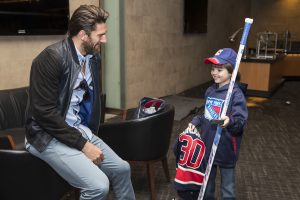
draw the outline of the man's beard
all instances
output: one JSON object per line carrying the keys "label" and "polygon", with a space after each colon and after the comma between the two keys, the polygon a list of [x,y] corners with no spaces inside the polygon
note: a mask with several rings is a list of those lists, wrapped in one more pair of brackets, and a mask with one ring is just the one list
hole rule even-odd
{"label": "man's beard", "polygon": [[84,41],[83,44],[83,48],[87,55],[88,54],[95,54],[100,53],[100,45],[95,45],[91,42],[90,38],[89,41]]}

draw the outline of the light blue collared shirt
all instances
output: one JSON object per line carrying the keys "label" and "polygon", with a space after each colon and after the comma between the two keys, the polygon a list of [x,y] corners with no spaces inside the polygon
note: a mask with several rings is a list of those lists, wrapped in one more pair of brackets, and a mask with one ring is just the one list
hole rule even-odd
{"label": "light blue collared shirt", "polygon": [[[83,135],[86,139],[91,140],[93,136],[93,134],[89,128],[88,127],[81,124],[82,121],[79,115],[80,109],[80,105],[78,105],[82,102],[85,91],[83,89],[79,88],[80,82],[85,78],[89,86],[90,90],[94,90],[91,84],[92,80],[92,76],[90,68],[90,59],[93,55],[88,54],[84,57],[78,50],[75,46],[77,54],[81,67],[81,71],[78,76],[75,83],[70,103],[67,114],[66,113],[66,118],[65,120],[67,124],[79,130]],[[83,74],[82,70],[84,62],[86,66],[85,71],[85,75]]]}

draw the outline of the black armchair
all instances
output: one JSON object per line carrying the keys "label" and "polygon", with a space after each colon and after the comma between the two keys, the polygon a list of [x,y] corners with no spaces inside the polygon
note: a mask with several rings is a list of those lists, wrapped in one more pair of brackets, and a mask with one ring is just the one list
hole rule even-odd
{"label": "black armchair", "polygon": [[167,160],[167,153],[169,148],[174,116],[174,106],[167,104],[165,110],[155,115],[139,119],[134,119],[118,122],[110,123],[106,123],[100,126],[99,137],[105,141],[121,158],[130,162],[142,162],[146,163],[149,183],[151,194],[151,199],[156,199],[154,179],[154,162],[162,161],[165,174],[168,181],[170,181]]}
{"label": "black armchair", "polygon": [[65,181],[50,167],[43,161],[33,156],[24,149],[24,145],[25,131],[24,127],[25,119],[25,113],[27,105],[28,93],[28,88],[21,88],[17,89],[5,90],[0,91],[0,170],[0,186],[1,190],[0,195],[0,200],[18,200],[22,199],[39,200],[59,200],[67,191],[71,189],[71,186]]}

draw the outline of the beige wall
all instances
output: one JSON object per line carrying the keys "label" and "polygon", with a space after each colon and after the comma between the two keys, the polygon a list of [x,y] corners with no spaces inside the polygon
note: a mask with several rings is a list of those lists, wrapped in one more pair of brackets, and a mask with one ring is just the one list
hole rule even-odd
{"label": "beige wall", "polygon": [[[63,36],[0,36],[0,53],[1,57],[0,62],[0,89],[7,89],[28,86],[29,82],[29,76],[31,63],[33,58],[37,56],[39,52],[43,50],[47,46],[65,37]],[[99,0],[70,0],[70,13],[72,13],[79,5],[84,4],[92,4],[99,5]]]}
{"label": "beige wall", "polygon": [[282,33],[287,30],[291,31],[292,40],[300,41],[300,28],[299,24],[300,14],[300,0],[280,0],[282,1],[276,0],[252,0],[251,9],[251,13],[254,17],[255,23],[253,24],[252,33],[253,33],[249,39],[249,43],[252,47],[256,47],[256,34],[254,33],[268,31]]}
{"label": "beige wall", "polygon": [[[203,59],[211,55],[218,49],[222,47],[234,47],[237,51],[239,40],[234,44],[228,43],[228,36],[244,25],[244,17],[254,17],[254,22],[249,37],[249,43],[255,44],[257,32],[266,30],[279,32],[287,29],[291,31],[294,40],[300,40],[300,29],[298,25],[300,4],[298,0],[275,1],[271,0],[248,0],[244,1],[234,0],[223,1],[215,0],[208,0],[208,29],[207,33],[196,35],[183,35],[183,0],[125,0],[125,7],[125,35],[125,75],[125,108],[136,106],[138,100],[144,96],[153,96],[160,97],[175,94],[210,80],[209,68],[203,64]],[[0,89],[20,87],[28,85],[30,67],[32,59],[43,49],[48,45],[63,38],[65,36],[24,36],[6,37],[0,36]],[[99,0],[71,0],[70,5],[71,14],[79,4],[98,4]]]}
{"label": "beige wall", "polygon": [[206,34],[186,35],[183,34],[183,0],[126,0],[125,7],[125,61],[126,107],[134,107],[142,96],[147,96],[160,97],[175,94],[210,80],[209,67],[203,64],[203,59],[208,56],[213,55],[217,49],[224,47],[232,47],[228,40],[228,36],[240,27],[244,26],[244,18],[249,16],[250,10],[250,1],[226,0],[228,1],[208,0],[208,30]]}

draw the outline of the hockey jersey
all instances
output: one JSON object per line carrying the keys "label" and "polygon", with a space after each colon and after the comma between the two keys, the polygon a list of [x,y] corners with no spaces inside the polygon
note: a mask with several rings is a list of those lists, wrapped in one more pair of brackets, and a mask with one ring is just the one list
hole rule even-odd
{"label": "hockey jersey", "polygon": [[174,153],[176,157],[176,173],[174,181],[176,190],[200,190],[203,183],[207,161],[207,154],[205,145],[201,138],[199,133],[195,131],[191,131],[187,129],[182,133],[180,134],[174,146]]}

